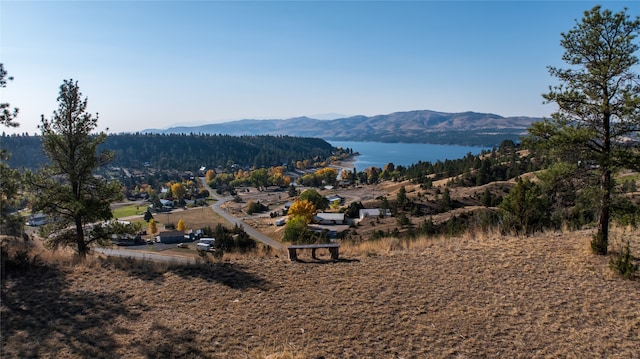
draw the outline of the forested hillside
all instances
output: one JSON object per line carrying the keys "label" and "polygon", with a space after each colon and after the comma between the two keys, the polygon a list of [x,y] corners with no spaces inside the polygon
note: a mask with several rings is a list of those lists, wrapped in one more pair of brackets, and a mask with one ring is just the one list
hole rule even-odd
{"label": "forested hillside", "polygon": [[[137,134],[121,134],[108,136],[102,148],[115,151],[116,155],[113,165],[130,168],[140,168],[147,166],[161,169],[192,170],[200,168],[201,166],[212,167],[233,165],[263,167],[294,163],[298,161],[311,160],[323,161],[333,156],[335,149],[323,139],[282,136],[185,135],[179,134],[164,135],[156,134]],[[11,167],[35,168],[46,161],[39,136],[19,135],[3,135],[0,139],[0,146],[12,154],[9,163]]]}

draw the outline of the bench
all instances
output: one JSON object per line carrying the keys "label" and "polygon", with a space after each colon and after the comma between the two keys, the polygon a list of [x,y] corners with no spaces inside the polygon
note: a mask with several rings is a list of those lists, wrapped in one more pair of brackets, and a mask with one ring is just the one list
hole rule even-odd
{"label": "bench", "polygon": [[316,249],[323,248],[328,248],[331,255],[331,260],[338,260],[339,254],[339,244],[335,243],[329,243],[325,244],[311,244],[291,245],[287,247],[289,254],[290,260],[295,261],[297,260],[297,249],[311,249],[312,253],[312,258],[316,260]]}

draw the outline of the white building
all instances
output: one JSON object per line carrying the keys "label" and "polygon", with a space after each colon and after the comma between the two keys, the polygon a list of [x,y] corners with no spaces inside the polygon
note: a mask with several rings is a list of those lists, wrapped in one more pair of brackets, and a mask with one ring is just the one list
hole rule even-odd
{"label": "white building", "polygon": [[383,213],[385,217],[391,216],[391,213],[389,209],[382,210],[380,209],[360,209],[359,212],[359,219],[362,220],[365,218],[370,217],[378,217]]}

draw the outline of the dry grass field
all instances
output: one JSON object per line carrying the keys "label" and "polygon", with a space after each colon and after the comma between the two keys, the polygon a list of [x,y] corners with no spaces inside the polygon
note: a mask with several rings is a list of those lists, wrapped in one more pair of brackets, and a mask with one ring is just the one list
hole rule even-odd
{"label": "dry grass field", "polygon": [[[72,265],[63,254],[40,254],[41,260],[22,270],[9,272],[2,282],[1,329],[1,358],[486,358],[640,358],[640,279],[625,280],[608,270],[608,258],[592,255],[589,249],[589,232],[550,233],[524,238],[481,235],[407,243],[395,240],[341,247],[341,261],[333,262],[329,260],[290,262],[283,253],[249,257],[225,257],[222,262],[203,263],[189,268],[94,257],[83,264]],[[639,234],[632,234],[637,255]]]}
{"label": "dry grass field", "polygon": [[[229,222],[216,213],[209,207],[194,207],[196,208],[182,209],[176,209],[170,212],[154,213],[153,215],[158,227],[159,232],[165,230],[164,226],[168,224],[175,226],[177,225],[178,221],[183,220],[187,228],[196,230],[206,228],[206,227],[215,228],[217,224],[221,224],[231,228],[232,226]],[[117,219],[135,222],[140,222],[143,230],[148,230],[148,223],[143,220],[144,215],[131,215],[133,216],[122,217]],[[149,232],[148,237],[153,237]]]}

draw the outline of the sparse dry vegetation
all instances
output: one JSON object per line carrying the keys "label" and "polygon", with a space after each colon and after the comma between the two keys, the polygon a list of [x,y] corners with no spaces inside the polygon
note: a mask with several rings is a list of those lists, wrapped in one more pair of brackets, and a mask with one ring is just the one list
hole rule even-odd
{"label": "sparse dry vegetation", "polygon": [[[186,267],[96,257],[82,264],[75,264],[66,253],[51,259],[35,248],[41,259],[27,271],[11,271],[2,283],[2,358],[44,357],[70,358],[99,357],[324,358],[398,357],[410,358],[507,357],[637,357],[640,344],[640,280],[625,280],[608,268],[608,258],[591,254],[589,232],[555,232],[526,237],[505,237],[491,232],[452,238],[421,239],[411,242],[387,239],[342,246],[341,261],[313,261],[301,255],[302,263],[290,262],[281,252],[265,256],[238,257]],[[633,250],[638,253],[638,231],[632,233]]]}

